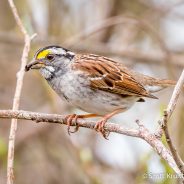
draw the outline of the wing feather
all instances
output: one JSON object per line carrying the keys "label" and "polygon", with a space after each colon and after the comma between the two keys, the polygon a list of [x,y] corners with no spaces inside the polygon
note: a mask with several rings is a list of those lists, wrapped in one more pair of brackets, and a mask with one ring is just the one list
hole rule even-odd
{"label": "wing feather", "polygon": [[124,66],[108,58],[103,57],[95,55],[81,55],[80,57],[76,58],[74,63],[73,64],[73,65],[75,69],[84,71],[86,73],[90,80],[91,84],[90,83],[91,88],[106,91],[117,94],[142,97],[157,98],[148,92],[141,83],[137,80],[136,79],[132,73],[128,73]]}

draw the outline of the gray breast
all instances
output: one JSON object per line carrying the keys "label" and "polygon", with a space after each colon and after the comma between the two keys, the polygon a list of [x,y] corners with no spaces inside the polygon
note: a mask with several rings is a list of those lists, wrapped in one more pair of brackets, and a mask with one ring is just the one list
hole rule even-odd
{"label": "gray breast", "polygon": [[104,115],[113,111],[117,109],[121,108],[125,110],[131,107],[133,104],[137,99],[133,98],[123,98],[119,95],[110,93],[105,91],[91,89],[90,86],[90,80],[85,76],[80,73],[79,73],[68,72],[63,75],[59,77],[54,77],[52,80],[48,81],[51,86],[58,94],[61,98],[66,100],[67,101],[73,106],[81,109],[87,112],[92,113],[103,115]]}

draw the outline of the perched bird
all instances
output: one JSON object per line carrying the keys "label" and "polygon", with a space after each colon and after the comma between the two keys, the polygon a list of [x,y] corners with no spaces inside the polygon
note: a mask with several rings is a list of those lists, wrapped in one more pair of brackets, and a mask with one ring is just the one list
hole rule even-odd
{"label": "perched bird", "polygon": [[29,71],[31,69],[38,69],[41,74],[56,93],[63,99],[73,106],[83,110],[92,114],[78,115],[74,114],[66,116],[66,121],[68,125],[68,131],[70,134],[70,125],[72,121],[77,122],[77,118],[86,118],[99,116],[103,116],[101,120],[95,124],[95,130],[100,131],[105,138],[107,134],[104,129],[104,126],[108,119],[109,119],[116,114],[123,112],[130,108],[135,102],[145,102],[144,98],[158,99],[152,93],[156,92],[164,88],[175,84],[173,80],[160,79],[147,76],[129,69],[122,64],[117,62],[112,59],[102,56],[91,54],[80,54],[72,52],[59,46],[48,46],[38,50],[34,56],[33,61],[26,65],[25,71]]}

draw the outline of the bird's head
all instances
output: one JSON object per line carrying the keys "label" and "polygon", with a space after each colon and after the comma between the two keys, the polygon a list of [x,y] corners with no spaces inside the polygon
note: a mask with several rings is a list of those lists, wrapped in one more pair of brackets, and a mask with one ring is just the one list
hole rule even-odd
{"label": "bird's head", "polygon": [[41,74],[47,79],[51,78],[59,70],[64,70],[69,63],[71,62],[75,55],[74,53],[66,49],[59,46],[48,46],[38,50],[35,54],[33,59],[30,63],[26,65],[25,70],[25,71],[29,71],[31,69],[36,69],[40,70]]}

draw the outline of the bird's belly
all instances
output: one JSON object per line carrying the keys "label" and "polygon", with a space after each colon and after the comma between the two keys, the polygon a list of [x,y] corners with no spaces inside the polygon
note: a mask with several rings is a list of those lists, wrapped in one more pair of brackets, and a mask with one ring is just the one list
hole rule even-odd
{"label": "bird's belly", "polygon": [[94,92],[93,90],[93,92],[89,94],[89,96],[87,95],[79,100],[77,101],[73,101],[74,106],[75,106],[87,112],[96,114],[100,115],[104,115],[113,112],[114,110],[121,109],[124,111],[128,109],[133,105],[136,100],[128,98],[122,98],[122,97],[118,95],[114,95],[107,92],[102,91]]}
{"label": "bird's belly", "polygon": [[61,79],[63,80],[58,80],[50,83],[51,87],[57,92],[60,97],[65,99],[70,104],[75,107],[79,108],[87,112],[96,114],[100,115],[104,115],[110,113],[115,110],[118,109],[122,109],[123,111],[129,109],[137,100],[137,98],[133,97],[128,97],[124,98],[119,95],[110,93],[105,91],[91,89],[87,80],[83,77],[81,78],[76,76],[74,77],[71,75],[66,75]]}

